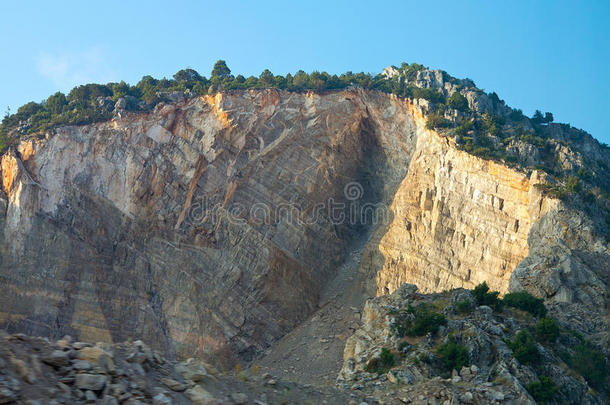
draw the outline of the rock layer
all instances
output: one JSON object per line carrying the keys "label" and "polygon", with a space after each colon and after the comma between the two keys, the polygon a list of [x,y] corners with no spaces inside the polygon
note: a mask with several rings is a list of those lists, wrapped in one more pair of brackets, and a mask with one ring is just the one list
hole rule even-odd
{"label": "rock layer", "polygon": [[1,158],[6,211],[0,220],[2,232],[0,275],[5,292],[0,299],[0,324],[10,330],[54,337],[70,334],[80,339],[114,341],[139,338],[170,354],[210,356],[232,362],[234,352],[247,359],[279,337],[310,313],[317,301],[317,292],[344,256],[345,248],[363,224],[336,216],[354,199],[343,194],[347,183],[357,186],[359,202],[380,200],[405,173],[415,137],[415,124],[405,101],[377,93],[346,91],[324,95],[291,93],[268,90],[221,94],[157,106],[153,113],[128,115],[101,124],[59,128],[46,139],[25,141]]}
{"label": "rock layer", "polygon": [[372,245],[361,268],[367,280],[375,280],[376,294],[389,294],[405,282],[417,284],[423,292],[432,292],[458,287],[472,287],[484,281],[493,289],[506,293],[512,271],[528,254],[528,234],[532,225],[543,214],[556,205],[556,201],[546,199],[534,185],[539,181],[539,174],[536,170],[529,176],[492,161],[481,159],[456,149],[450,140],[424,128],[422,117],[415,113],[419,131],[414,153],[407,174],[400,184],[391,204],[392,221],[387,228],[382,228],[378,234],[378,243]]}

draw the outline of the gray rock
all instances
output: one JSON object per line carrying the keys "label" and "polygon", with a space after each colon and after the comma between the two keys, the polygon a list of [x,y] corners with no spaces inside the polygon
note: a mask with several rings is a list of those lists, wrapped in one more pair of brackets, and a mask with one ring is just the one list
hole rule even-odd
{"label": "gray rock", "polygon": [[77,350],[80,350],[86,347],[92,347],[92,344],[87,342],[74,342],[72,345],[73,348]]}
{"label": "gray rock", "polygon": [[246,394],[242,393],[232,393],[230,397],[234,404],[239,405],[246,405],[248,402],[248,397]]}
{"label": "gray rock", "polygon": [[105,396],[97,402],[101,405],[119,405],[117,399],[109,395],[105,395]]}
{"label": "gray rock", "polygon": [[30,384],[34,384],[37,380],[36,376],[31,368],[22,360],[18,359],[13,356],[10,360],[20,378],[29,383]]}
{"label": "gray rock", "polygon": [[8,404],[14,402],[16,402],[18,398],[18,393],[17,393],[10,389],[6,387],[0,387],[0,404]]}
{"label": "gray rock", "polygon": [[209,377],[206,369],[202,365],[195,363],[189,363],[185,362],[177,365],[176,367],[176,371],[181,374],[184,379],[190,380],[194,382],[199,382]]}
{"label": "gray rock", "polygon": [[97,396],[92,391],[88,390],[85,393],[85,398],[87,402],[94,402],[97,400]]}
{"label": "gray rock", "polygon": [[120,110],[124,110],[127,106],[127,101],[124,97],[120,97],[116,102],[114,107],[116,111]]}
{"label": "gray rock", "polygon": [[68,353],[62,350],[55,350],[50,354],[42,358],[43,362],[57,368],[61,367],[66,366],[70,364],[70,360],[68,356]]}
{"label": "gray rock", "polygon": [[211,394],[200,386],[198,385],[190,389],[185,392],[187,396],[192,402],[195,405],[220,405],[220,402],[215,399]]}
{"label": "gray rock", "polygon": [[161,381],[166,386],[173,391],[180,392],[184,391],[187,387],[187,385],[179,382],[171,378],[162,378]]}
{"label": "gray rock", "polygon": [[173,403],[171,398],[167,395],[163,393],[159,393],[153,397],[153,405],[170,405]]}
{"label": "gray rock", "polygon": [[79,389],[86,390],[98,391],[104,388],[106,384],[106,376],[102,375],[94,374],[82,373],[84,374],[77,374],[75,377],[75,384]]}
{"label": "gray rock", "polygon": [[81,371],[86,371],[91,369],[92,367],[88,360],[78,360],[78,359],[72,361],[72,365],[74,369]]}
{"label": "gray rock", "polygon": [[110,356],[106,354],[101,354],[98,359],[98,366],[108,374],[114,375],[116,371],[115,368],[114,362]]}

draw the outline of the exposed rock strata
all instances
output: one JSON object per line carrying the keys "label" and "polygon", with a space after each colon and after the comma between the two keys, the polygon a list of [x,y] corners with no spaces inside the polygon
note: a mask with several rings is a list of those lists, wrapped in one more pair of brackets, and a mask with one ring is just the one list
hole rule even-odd
{"label": "exposed rock strata", "polygon": [[115,341],[138,337],[169,353],[231,358],[230,352],[248,358],[286,332],[307,315],[317,302],[317,291],[341,261],[347,245],[362,224],[333,217],[330,204],[347,204],[343,189],[348,182],[358,182],[362,202],[380,200],[405,173],[415,139],[415,125],[407,102],[381,94],[347,91],[325,95],[288,93],[269,90],[220,94],[158,106],[150,115],[131,115],[101,124],[60,128],[49,139],[26,141],[2,157],[3,190],[6,194],[6,213],[0,220],[3,232],[0,273],[5,291],[0,300],[0,323],[10,330],[55,337],[69,333],[81,339]]}
{"label": "exposed rock strata", "polygon": [[417,284],[423,291],[430,292],[463,286],[471,287],[485,281],[495,290],[506,292],[512,271],[528,254],[528,235],[531,225],[557,203],[544,198],[534,184],[538,182],[538,172],[534,172],[530,177],[497,163],[472,156],[453,147],[450,140],[425,129],[420,121],[417,144],[406,176],[400,184],[391,204],[392,220],[388,227],[378,231],[378,244],[372,245],[362,264],[366,279],[375,280],[376,294],[387,294],[405,282]]}
{"label": "exposed rock strata", "polygon": [[[193,98],[158,105],[150,114],[121,114],[109,122],[57,129],[45,139],[25,141],[2,157],[2,228],[0,275],[4,292],[0,298],[0,325],[12,331],[55,337],[70,334],[84,340],[121,341],[137,337],[172,356],[192,355],[220,359],[227,365],[239,358],[250,359],[308,316],[315,308],[320,290],[343,260],[351,242],[369,226],[377,230],[361,262],[360,275],[372,295],[390,293],[403,282],[417,283],[424,292],[474,285],[485,279],[496,290],[507,291],[513,269],[521,263],[511,288],[524,288],[564,303],[567,295],[586,307],[603,302],[608,280],[593,268],[608,259],[608,245],[567,242],[566,255],[577,255],[590,271],[587,275],[564,266],[556,288],[539,291],[534,276],[555,273],[551,262],[532,268],[533,257],[548,257],[541,238],[532,236],[532,230],[545,229],[561,209],[556,201],[542,197],[535,186],[539,173],[529,175],[458,151],[449,139],[425,128],[426,101],[410,102],[390,95],[354,89],[324,94],[279,92],[274,90],[244,91]],[[594,274],[597,280],[584,294],[563,292],[560,286],[578,287]],[[352,208],[374,207],[364,219],[350,216]],[[592,327],[591,334],[606,330],[604,319]],[[564,237],[580,238],[578,229]],[[556,232],[556,246],[565,238]]]}

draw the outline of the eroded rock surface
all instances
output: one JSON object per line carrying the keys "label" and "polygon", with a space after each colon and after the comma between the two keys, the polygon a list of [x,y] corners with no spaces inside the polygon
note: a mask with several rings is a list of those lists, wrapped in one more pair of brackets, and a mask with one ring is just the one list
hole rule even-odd
{"label": "eroded rock surface", "polygon": [[188,99],[157,107],[152,113],[121,116],[110,122],[78,127],[59,128],[47,139],[25,141],[1,158],[6,211],[0,220],[2,234],[0,271],[5,292],[0,299],[0,323],[11,331],[54,337],[70,334],[84,340],[121,341],[137,337],[172,355],[210,356],[231,363],[235,354],[247,359],[295,326],[313,310],[321,287],[340,264],[351,240],[363,224],[340,217],[334,205],[350,203],[354,197],[343,192],[348,183],[355,183],[358,202],[381,201],[405,173],[417,132],[408,102],[386,95],[352,90],[322,95],[266,91],[251,91]]}
{"label": "eroded rock surface", "polygon": [[[452,140],[424,127],[431,105],[422,99],[411,101],[383,93],[355,89],[319,94],[267,90],[225,92],[203,97],[182,96],[147,113],[120,112],[112,121],[82,126],[57,128],[44,139],[28,140],[2,156],[0,276],[4,290],[0,298],[0,325],[11,331],[58,338],[68,333],[80,340],[116,342],[140,338],[170,358],[192,356],[217,361],[219,366],[230,367],[239,359],[249,361],[314,313],[323,287],[331,280],[360,236],[372,231],[371,242],[364,248],[355,287],[363,296],[389,294],[405,282],[414,283],[424,292],[474,286],[483,280],[500,292],[524,288],[572,314],[592,314],[579,330],[602,339],[607,335],[608,245],[591,224],[596,220],[541,194],[535,185],[544,179],[540,171],[517,170],[458,150]],[[442,88],[447,93],[457,90],[436,71],[417,76],[422,86]],[[470,107],[478,111],[494,105],[486,95],[467,93]],[[582,156],[558,141],[565,168]],[[592,157],[605,159],[596,144],[585,145]]]}

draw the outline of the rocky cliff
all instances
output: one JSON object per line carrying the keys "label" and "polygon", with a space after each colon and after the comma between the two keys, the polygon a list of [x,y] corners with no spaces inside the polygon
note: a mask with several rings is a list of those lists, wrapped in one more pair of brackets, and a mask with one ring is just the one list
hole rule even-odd
{"label": "rocky cliff", "polygon": [[407,102],[381,94],[347,91],[323,95],[265,91],[250,91],[187,99],[159,106],[149,114],[119,114],[111,121],[87,126],[58,128],[45,139],[27,140],[2,156],[3,200],[1,274],[5,291],[1,299],[0,324],[10,330],[55,337],[67,334],[90,340],[123,341],[129,337],[142,339],[171,354],[191,354],[229,359],[235,353],[247,358],[279,337],[309,314],[317,303],[317,292],[343,258],[345,248],[363,224],[339,217],[349,200],[343,188],[352,181],[361,200],[380,201],[404,175],[415,140],[416,128]]}
{"label": "rocky cliff", "polygon": [[399,184],[390,206],[392,220],[386,228],[379,229],[378,242],[373,245],[362,266],[367,279],[374,280],[377,294],[388,294],[405,282],[417,284],[423,291],[432,292],[462,286],[471,287],[485,281],[495,289],[506,293],[512,271],[528,254],[527,238],[531,227],[544,213],[556,205],[556,201],[543,197],[536,185],[539,173],[535,171],[529,176],[500,164],[473,156],[455,148],[452,141],[424,128],[424,119],[418,114],[413,114],[420,129],[406,176]]}
{"label": "rocky cliff", "polygon": [[[364,232],[374,232],[360,263],[359,278],[370,295],[390,293],[406,281],[426,292],[473,286],[483,281],[501,292],[523,288],[562,307],[566,314],[588,313],[588,333],[602,335],[607,331],[606,302],[609,248],[590,217],[542,193],[535,185],[545,179],[543,172],[526,170],[471,155],[456,146],[455,140],[425,126],[432,107],[423,99],[410,100],[375,91],[350,89],[319,94],[268,90],[235,91],[197,97],[180,97],[171,103],[160,103],[150,112],[129,113],[119,109],[112,120],[95,124],[55,128],[43,138],[25,140],[2,156],[1,277],[4,293],[0,298],[0,326],[9,330],[53,337],[69,334],[84,340],[115,342],[139,338],[171,356],[207,357],[228,366],[238,358],[251,359],[306,318],[316,307],[320,290],[344,260],[352,242]],[[467,93],[473,111],[486,103],[485,98]]]}

